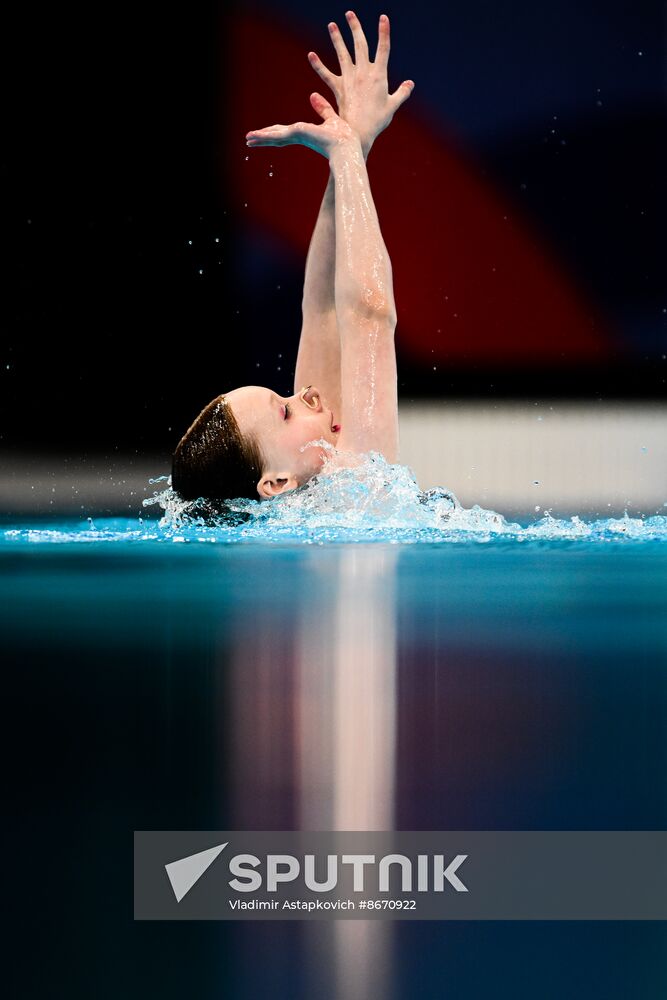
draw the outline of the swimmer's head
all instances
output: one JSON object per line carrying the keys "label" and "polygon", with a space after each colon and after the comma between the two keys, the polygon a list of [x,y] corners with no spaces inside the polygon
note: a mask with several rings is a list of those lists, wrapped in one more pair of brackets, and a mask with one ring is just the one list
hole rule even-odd
{"label": "swimmer's head", "polygon": [[326,445],[312,443],[321,440],[334,447],[338,436],[333,417],[315,386],[306,387],[293,396],[283,397],[267,388],[259,386],[244,386],[213,399],[201,412],[177,445],[172,462],[172,487],[183,499],[190,500],[200,497],[223,499],[243,497],[266,499],[301,486],[320,471],[326,455]]}

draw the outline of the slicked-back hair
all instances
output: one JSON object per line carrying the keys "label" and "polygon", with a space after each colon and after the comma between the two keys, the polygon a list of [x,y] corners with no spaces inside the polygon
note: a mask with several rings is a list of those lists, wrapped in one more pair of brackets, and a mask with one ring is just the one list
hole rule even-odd
{"label": "slicked-back hair", "polygon": [[223,395],[214,398],[200,413],[178,443],[172,458],[172,488],[186,501],[200,498],[226,500],[238,498],[260,499],[256,487],[266,465],[258,443],[253,435],[242,435],[230,405]]}

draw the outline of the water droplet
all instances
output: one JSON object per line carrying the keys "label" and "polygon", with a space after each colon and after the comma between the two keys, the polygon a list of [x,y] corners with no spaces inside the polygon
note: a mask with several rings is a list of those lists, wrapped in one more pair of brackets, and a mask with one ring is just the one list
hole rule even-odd
{"label": "water droplet", "polygon": [[601,107],[603,103],[602,101],[598,99],[596,102],[596,105],[599,107]]}
{"label": "water droplet", "polygon": [[260,367],[260,363],[258,363],[260,362],[256,363],[256,367]]}
{"label": "water droplet", "polygon": [[534,486],[538,486],[540,485],[540,481],[539,480],[536,480],[532,482]]}
{"label": "water droplet", "polygon": [[541,415],[537,417],[537,421],[539,422],[543,421],[543,415],[542,417]]}
{"label": "water droplet", "polygon": [[536,511],[534,512],[539,512],[541,509],[542,508],[538,505],[536,505],[534,509]]}
{"label": "water droplet", "polygon": [[271,171],[270,170],[268,176],[271,177],[273,176],[273,172]]}
{"label": "water droplet", "polygon": [[199,272],[198,272],[201,276],[203,273],[203,269],[199,269]]}
{"label": "water droplet", "polygon": [[220,242],[219,238],[216,237],[215,240],[216,243],[219,243]]}
{"label": "water droplet", "polygon": [[435,366],[433,366],[433,371],[436,371],[437,369],[437,367]]}
{"label": "water droplet", "polygon": [[188,240],[188,245],[192,245],[192,240]]}
{"label": "water droplet", "polygon": [[637,54],[639,55],[637,56],[643,56],[643,51],[639,50]]}
{"label": "water droplet", "polygon": [[246,155],[245,160],[247,161],[249,160],[249,156]]}
{"label": "water droplet", "polygon": [[646,454],[648,451],[648,450],[647,446],[642,446],[641,449],[642,453]]}

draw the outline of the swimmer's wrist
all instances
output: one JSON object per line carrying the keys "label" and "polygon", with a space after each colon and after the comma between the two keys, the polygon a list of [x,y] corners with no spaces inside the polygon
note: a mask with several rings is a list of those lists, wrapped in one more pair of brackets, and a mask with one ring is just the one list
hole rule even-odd
{"label": "swimmer's wrist", "polygon": [[329,158],[330,164],[341,159],[349,159],[350,155],[359,155],[364,159],[367,154],[364,150],[360,137],[356,135],[340,139],[330,151]]}

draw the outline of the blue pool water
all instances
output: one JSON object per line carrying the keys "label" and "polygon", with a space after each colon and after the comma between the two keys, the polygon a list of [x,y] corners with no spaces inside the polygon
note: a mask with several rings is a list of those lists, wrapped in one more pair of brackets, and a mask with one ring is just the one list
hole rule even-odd
{"label": "blue pool water", "polygon": [[535,519],[514,523],[481,508],[464,511],[445,490],[426,494],[385,469],[309,488],[279,504],[240,503],[218,521],[177,503],[163,481],[137,517],[4,523],[0,535],[0,628],[2,633],[8,812],[18,845],[7,874],[18,935],[12,995],[334,998],[357,996],[403,998],[657,998],[667,996],[666,925],[648,922],[458,922],[364,925],[287,923],[141,924],[132,921],[132,832],[137,829],[516,829],[667,829],[667,532],[664,518]]}

